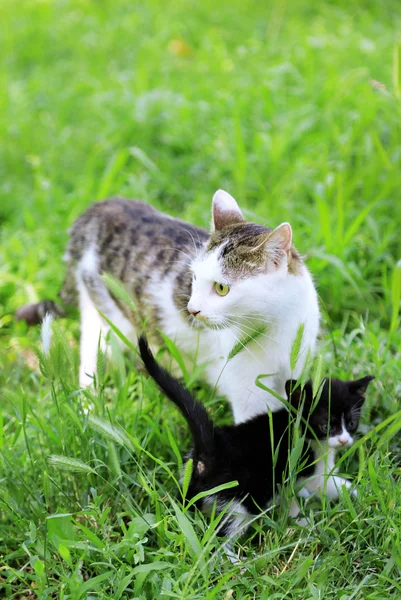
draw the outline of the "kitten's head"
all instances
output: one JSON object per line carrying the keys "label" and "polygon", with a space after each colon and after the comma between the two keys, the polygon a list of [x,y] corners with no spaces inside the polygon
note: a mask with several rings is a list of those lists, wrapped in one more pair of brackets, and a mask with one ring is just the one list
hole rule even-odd
{"label": "kitten's head", "polygon": [[188,311],[199,321],[210,327],[225,328],[242,317],[258,317],[263,322],[281,303],[285,292],[282,283],[289,274],[296,275],[302,272],[302,261],[292,244],[292,231],[289,223],[283,223],[273,230],[258,224],[246,222],[237,203],[227,192],[220,190],[214,194],[212,208],[212,230],[208,245],[194,261],[191,266],[193,277],[191,298],[188,303]]}
{"label": "kitten's head", "polygon": [[305,431],[307,439],[327,440],[328,447],[339,448],[352,445],[354,435],[358,427],[362,405],[364,404],[366,390],[369,384],[375,377],[367,376],[358,380],[352,381],[343,381],[335,378],[325,379],[318,393],[318,401],[313,395],[312,385],[309,381],[302,390],[301,386],[296,387],[296,382],[292,380],[286,382],[286,391],[292,405],[298,407],[304,401],[303,417],[309,424]]}

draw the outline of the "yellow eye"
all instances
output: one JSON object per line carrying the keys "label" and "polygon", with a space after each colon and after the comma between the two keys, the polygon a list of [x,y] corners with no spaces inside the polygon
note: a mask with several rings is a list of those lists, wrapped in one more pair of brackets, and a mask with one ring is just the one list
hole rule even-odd
{"label": "yellow eye", "polygon": [[226,296],[228,293],[230,289],[230,287],[226,284],[215,282],[214,284],[214,288],[218,295],[222,296]]}

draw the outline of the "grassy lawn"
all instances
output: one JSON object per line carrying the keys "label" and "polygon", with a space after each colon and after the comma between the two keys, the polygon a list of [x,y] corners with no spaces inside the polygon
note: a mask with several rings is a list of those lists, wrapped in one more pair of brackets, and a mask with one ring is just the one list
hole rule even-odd
{"label": "grassy lawn", "polygon": [[[311,599],[365,600],[401,597],[401,413],[401,335],[400,331],[401,257],[401,12],[398,0],[222,2],[98,0],[2,0],[0,7],[0,92],[0,596],[8,598],[113,599]],[[63,277],[62,257],[70,224],[93,201],[115,194],[143,199],[164,210],[203,226],[208,226],[212,193],[220,186],[235,195],[247,216],[274,226],[287,219],[293,226],[295,245],[305,254],[319,290],[324,314],[320,350],[325,372],[342,377],[376,374],[364,410],[360,441],[340,467],[358,479],[358,498],[346,494],[337,505],[318,506],[307,530],[289,522],[284,511],[268,512],[237,545],[245,560],[234,566],[221,554],[214,533],[216,523],[186,509],[178,494],[180,468],[190,441],[182,418],[134,368],[132,355],[122,356],[116,348],[114,367],[99,359],[97,392],[91,398],[77,388],[77,321],[64,319],[56,327],[51,356],[38,359],[40,332],[13,321],[13,312],[23,303],[56,296]],[[229,419],[228,409],[203,389],[199,393],[219,422]],[[94,406],[89,419],[86,408],[90,399]]]}

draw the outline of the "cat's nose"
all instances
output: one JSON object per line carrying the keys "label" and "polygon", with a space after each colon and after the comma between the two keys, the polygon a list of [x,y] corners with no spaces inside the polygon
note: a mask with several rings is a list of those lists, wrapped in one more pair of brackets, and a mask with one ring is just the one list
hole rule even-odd
{"label": "cat's nose", "polygon": [[348,443],[349,439],[350,438],[346,438],[342,437],[344,438],[339,438],[338,440],[340,444],[344,446],[345,445]]}
{"label": "cat's nose", "polygon": [[189,313],[195,317],[200,313],[200,310],[196,310],[192,308],[187,307],[189,308],[187,309]]}

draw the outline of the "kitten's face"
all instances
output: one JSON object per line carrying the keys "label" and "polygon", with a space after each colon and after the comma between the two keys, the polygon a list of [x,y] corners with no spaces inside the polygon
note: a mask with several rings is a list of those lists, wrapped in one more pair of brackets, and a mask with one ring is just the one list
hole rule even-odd
{"label": "kitten's face", "polygon": [[301,261],[291,243],[291,227],[285,223],[273,231],[260,225],[246,222],[235,200],[223,191],[215,194],[213,205],[213,222],[214,226],[207,249],[191,264],[193,277],[191,298],[188,303],[188,311],[200,322],[210,327],[222,328],[233,326],[243,319],[251,317],[262,321],[280,305],[277,289],[279,282],[291,272],[301,269]]}
{"label": "kitten's face", "polygon": [[[313,405],[312,396],[312,388],[309,382],[304,389],[305,395],[304,416],[312,430],[306,428],[306,436],[311,439],[317,439],[326,442],[329,448],[342,448],[352,445],[355,433],[359,424],[361,409],[365,399],[365,394],[368,384],[374,377],[368,376],[359,380],[346,382],[336,379],[326,379],[323,385],[320,397],[317,404],[312,413],[310,411]],[[300,402],[300,391],[292,395],[292,399]]]}
{"label": "kitten's face", "polygon": [[328,380],[325,381],[321,396],[318,404],[314,411],[309,418],[309,422],[317,438],[321,440],[327,441],[328,446],[332,448],[340,448],[352,445],[353,441],[353,437],[359,424],[360,414],[364,398],[358,395],[351,394],[346,383],[333,379],[331,382],[331,391]]}

